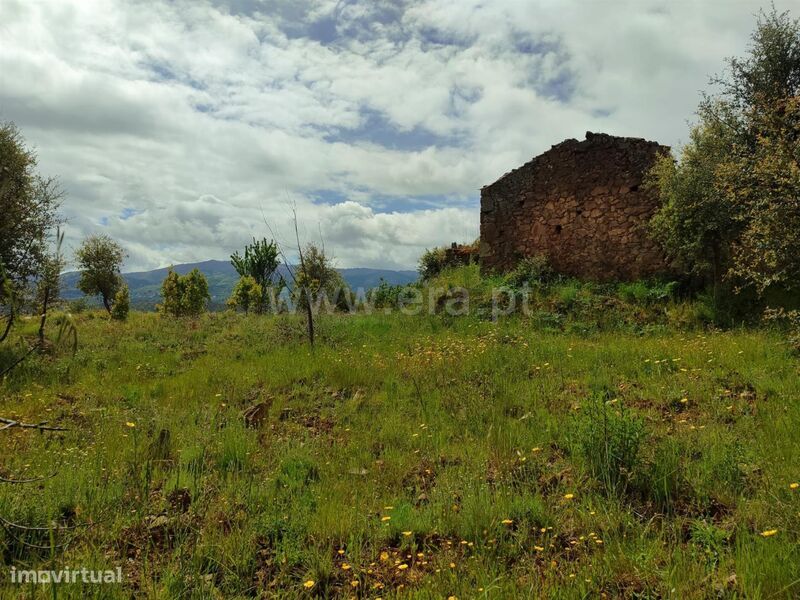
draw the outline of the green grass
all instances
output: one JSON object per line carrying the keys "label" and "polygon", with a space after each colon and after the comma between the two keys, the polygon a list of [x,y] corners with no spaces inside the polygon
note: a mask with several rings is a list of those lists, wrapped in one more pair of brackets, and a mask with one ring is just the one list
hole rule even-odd
{"label": "green grass", "polygon": [[[2,564],[25,568],[124,568],[123,586],[11,586],[6,568],[0,575],[0,597],[193,598],[302,597],[463,598],[792,598],[800,594],[800,491],[789,486],[800,479],[800,366],[778,334],[756,330],[719,332],[666,327],[645,331],[542,327],[540,316],[500,319],[360,315],[322,318],[318,345],[312,352],[303,341],[303,324],[296,318],[211,314],[193,322],[134,312],[127,323],[111,322],[97,313],[78,315],[79,352],[31,358],[0,386],[0,415],[34,421],[46,419],[69,428],[64,434],[14,430],[0,433],[0,476],[28,477],[56,472],[56,477],[28,485],[0,485],[0,517],[35,527],[64,522],[78,526],[54,535],[64,548],[37,550],[24,543],[50,546],[49,533],[0,530]],[[559,303],[580,304],[582,291],[566,284],[557,294]],[[17,333],[30,333],[35,325],[29,321]]]}

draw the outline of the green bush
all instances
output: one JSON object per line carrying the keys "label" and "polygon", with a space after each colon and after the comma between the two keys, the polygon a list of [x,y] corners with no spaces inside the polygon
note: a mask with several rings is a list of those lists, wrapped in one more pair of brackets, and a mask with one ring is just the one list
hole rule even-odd
{"label": "green bush", "polygon": [[74,314],[80,314],[86,311],[89,307],[88,300],[84,297],[83,297],[67,302],[67,311]]}
{"label": "green bush", "polygon": [[595,395],[586,406],[582,416],[579,420],[576,432],[576,440],[577,446],[591,474],[601,485],[607,493],[624,493],[633,479],[638,462],[641,445],[646,436],[645,426],[641,419],[632,416],[617,400],[611,399],[609,393]]}
{"label": "green bush", "polygon": [[474,264],[478,262],[479,250],[479,243],[477,240],[470,244],[453,244],[449,247],[438,247],[431,249],[425,251],[419,260],[418,271],[422,280],[427,281],[437,276],[445,270],[449,268],[464,266]]}
{"label": "green bush", "polygon": [[800,311],[796,310],[787,311],[782,308],[777,309],[766,309],[764,316],[764,320],[770,322],[777,323],[786,329],[788,337],[788,342],[793,352],[800,353]]}
{"label": "green bush", "polygon": [[112,319],[122,321],[127,319],[130,309],[130,302],[129,289],[127,285],[122,285],[116,293],[111,308],[110,315]]}
{"label": "green bush", "polygon": [[176,317],[189,316],[197,316],[204,312],[210,296],[207,281],[204,275],[196,268],[184,276],[180,276],[170,268],[161,288],[162,303],[158,308],[161,313]]}
{"label": "green bush", "polygon": [[506,277],[506,283],[511,286],[516,287],[521,287],[526,284],[530,286],[537,286],[546,285],[555,281],[558,279],[557,273],[552,269],[546,256],[542,255],[535,256],[522,259],[510,273]]}
{"label": "green bush", "polygon": [[618,296],[626,302],[638,304],[643,306],[670,300],[674,298],[678,288],[679,283],[674,281],[668,282],[659,282],[637,281],[636,282],[622,283],[618,285]]}
{"label": "green bush", "polygon": [[228,306],[234,309],[242,309],[246,314],[252,309],[260,310],[262,301],[263,290],[261,285],[251,276],[248,275],[240,277],[233,289],[231,296],[227,301]]}
{"label": "green bush", "polygon": [[576,281],[571,281],[559,286],[555,290],[555,301],[558,308],[564,310],[569,310],[575,306],[578,302],[582,287],[580,282]]}
{"label": "green bush", "polygon": [[429,280],[440,274],[445,267],[445,248],[441,247],[430,249],[426,249],[419,261],[418,271],[422,280]]}
{"label": "green bush", "polygon": [[368,291],[368,298],[371,304],[376,308],[393,308],[397,306],[401,295],[407,286],[397,285],[392,285],[381,278],[379,285]]}

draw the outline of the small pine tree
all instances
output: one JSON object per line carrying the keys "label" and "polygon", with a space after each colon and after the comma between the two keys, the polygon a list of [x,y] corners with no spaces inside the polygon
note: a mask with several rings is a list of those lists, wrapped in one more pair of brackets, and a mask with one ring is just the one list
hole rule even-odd
{"label": "small pine tree", "polygon": [[197,316],[206,310],[207,303],[210,298],[208,283],[204,275],[196,268],[184,276],[180,276],[170,268],[167,276],[162,284],[161,293],[163,301],[159,308],[160,312],[176,317],[187,316]]}
{"label": "small pine tree", "polygon": [[161,313],[177,317],[183,315],[181,277],[174,271],[170,268],[166,277],[162,284],[161,288],[162,304],[158,305]]}
{"label": "small pine tree", "polygon": [[115,320],[122,321],[126,320],[129,314],[130,308],[130,302],[129,289],[127,285],[122,285],[115,295],[113,304],[112,305],[110,313],[111,318]]}
{"label": "small pine tree", "polygon": [[246,315],[252,309],[258,309],[259,305],[262,300],[262,288],[252,276],[243,276],[238,281],[233,289],[231,297],[228,299],[227,304],[234,309],[243,309]]}
{"label": "small pine tree", "polygon": [[207,302],[211,299],[207,280],[208,279],[196,268],[182,278],[184,281],[184,289],[183,296],[186,315],[191,316],[197,316],[206,311]]}

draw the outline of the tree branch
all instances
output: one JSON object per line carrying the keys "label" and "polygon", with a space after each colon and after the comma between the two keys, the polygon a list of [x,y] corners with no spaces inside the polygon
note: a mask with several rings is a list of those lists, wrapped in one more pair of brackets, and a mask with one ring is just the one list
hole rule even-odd
{"label": "tree branch", "polygon": [[5,418],[0,417],[0,422],[4,425],[0,427],[0,431],[16,427],[24,429],[36,429],[42,431],[68,431],[68,429],[60,427],[50,426],[47,425],[48,421],[43,421],[37,424],[31,424]]}

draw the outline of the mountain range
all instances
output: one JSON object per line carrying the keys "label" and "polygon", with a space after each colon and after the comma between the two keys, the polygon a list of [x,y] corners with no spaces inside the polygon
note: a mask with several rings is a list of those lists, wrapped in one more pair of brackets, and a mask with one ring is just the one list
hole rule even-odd
{"label": "mountain range", "polygon": [[[180,274],[185,274],[195,268],[199,269],[208,279],[212,308],[223,307],[239,276],[229,261],[210,260],[201,262],[173,265],[173,270]],[[160,287],[170,268],[166,267],[148,271],[122,273],[130,291],[131,304],[138,309],[152,309],[160,300]],[[376,286],[383,280],[392,285],[403,285],[415,281],[418,277],[417,271],[362,268],[337,269],[344,279],[353,290],[366,290]],[[76,288],[80,273],[75,271],[62,274],[61,281],[61,297],[66,300],[75,300],[86,297]],[[282,265],[278,271],[287,281],[291,281],[286,266]],[[101,302],[98,297],[89,299],[92,304]]]}

